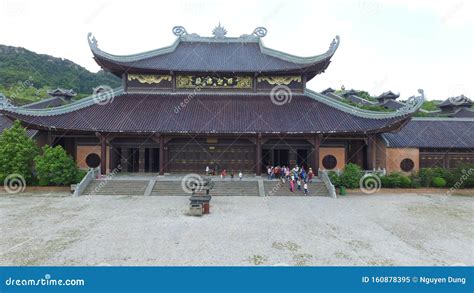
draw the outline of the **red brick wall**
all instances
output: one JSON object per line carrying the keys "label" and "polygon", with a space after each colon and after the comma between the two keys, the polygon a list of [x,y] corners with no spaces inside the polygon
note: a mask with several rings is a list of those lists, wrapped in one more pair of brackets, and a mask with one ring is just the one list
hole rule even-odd
{"label": "red brick wall", "polygon": [[337,160],[337,164],[335,169],[343,169],[345,165],[345,148],[343,147],[320,147],[319,158],[319,167],[320,169],[324,169],[322,162],[323,158],[327,155],[331,155],[335,156]]}
{"label": "red brick wall", "polygon": [[[86,158],[89,154],[94,153],[98,154],[97,155],[101,156],[101,149],[100,145],[94,146],[81,146],[79,144],[76,148],[76,162],[80,169],[87,169],[89,168],[86,163]],[[107,149],[107,166],[110,159],[110,154],[108,146]]]}
{"label": "red brick wall", "polygon": [[403,159],[408,158],[414,161],[414,167],[413,171],[419,170],[419,148],[386,148],[386,168],[388,173],[394,172],[396,171],[403,172],[400,167],[400,164]]}

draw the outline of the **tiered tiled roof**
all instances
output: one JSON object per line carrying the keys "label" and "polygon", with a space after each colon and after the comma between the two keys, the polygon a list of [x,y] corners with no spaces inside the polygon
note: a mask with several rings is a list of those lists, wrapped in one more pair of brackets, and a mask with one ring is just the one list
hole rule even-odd
{"label": "tiered tiled roof", "polygon": [[242,73],[304,73],[310,79],[327,68],[333,55],[338,48],[339,40],[338,36],[333,40],[329,48],[325,53],[311,57],[299,57],[265,47],[261,39],[267,33],[265,28],[257,28],[252,35],[243,35],[239,37],[228,37],[222,34],[211,37],[201,37],[195,34],[189,34],[181,27],[176,27],[172,30],[178,38],[171,46],[138,54],[123,56],[112,55],[99,49],[95,38],[90,33],[88,37],[90,47],[96,61],[106,70],[120,76],[124,72],[138,72],[142,73],[151,72],[219,72]]}
{"label": "tiered tiled roof", "polygon": [[382,135],[388,147],[407,147],[430,148],[467,148],[474,149],[474,119],[448,118],[413,118],[410,122],[397,133],[384,133]]}
{"label": "tiered tiled roof", "polygon": [[107,103],[95,103],[94,98],[88,98],[66,106],[43,110],[12,108],[4,109],[3,113],[13,119],[20,119],[31,128],[82,131],[152,133],[377,133],[396,129],[408,121],[411,115],[421,104],[412,104],[412,108],[394,113],[382,113],[355,108],[308,90],[303,94],[293,94],[290,102],[280,106],[273,102],[270,93],[252,94],[200,93],[193,96],[189,103],[182,106],[183,101],[189,99],[189,93],[147,94],[127,94],[120,92]]}

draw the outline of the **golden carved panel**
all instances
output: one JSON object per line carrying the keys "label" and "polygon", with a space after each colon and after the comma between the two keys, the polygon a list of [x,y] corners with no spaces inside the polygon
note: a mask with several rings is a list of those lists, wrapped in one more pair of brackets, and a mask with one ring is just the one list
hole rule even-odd
{"label": "golden carved panel", "polygon": [[253,78],[249,76],[213,76],[205,75],[201,76],[185,75],[177,75],[176,80],[176,87],[179,88],[226,88],[247,89],[251,89],[253,85]]}
{"label": "golden carved panel", "polygon": [[257,82],[261,82],[265,81],[271,85],[287,85],[294,81],[301,83],[303,81],[302,80],[301,76],[259,76],[261,77],[257,77]]}
{"label": "golden carved panel", "polygon": [[172,81],[172,76],[170,75],[157,75],[137,74],[128,74],[128,81],[136,80],[140,83],[145,84],[158,84],[162,82],[163,80],[166,81]]}

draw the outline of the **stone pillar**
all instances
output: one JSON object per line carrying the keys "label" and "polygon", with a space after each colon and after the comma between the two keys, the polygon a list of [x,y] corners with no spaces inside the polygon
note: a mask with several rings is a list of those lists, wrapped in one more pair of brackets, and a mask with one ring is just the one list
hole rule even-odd
{"label": "stone pillar", "polygon": [[256,174],[257,176],[261,176],[262,157],[262,153],[261,140],[262,139],[261,134],[258,134],[256,140]]}
{"label": "stone pillar", "polygon": [[319,156],[320,146],[321,140],[319,135],[318,135],[313,138],[313,161],[311,165],[312,165],[313,172],[316,176],[318,175],[319,165]]}
{"label": "stone pillar", "polygon": [[162,135],[160,135],[159,140],[159,175],[164,175],[165,163],[165,158],[164,154],[165,150],[165,143],[164,136]]}
{"label": "stone pillar", "polygon": [[145,148],[141,147],[139,149],[139,172],[143,173],[144,171],[145,173]]}
{"label": "stone pillar", "polygon": [[101,165],[100,163],[101,173],[103,175],[105,175],[107,171],[107,145],[105,136],[101,135],[100,137],[101,149]]}

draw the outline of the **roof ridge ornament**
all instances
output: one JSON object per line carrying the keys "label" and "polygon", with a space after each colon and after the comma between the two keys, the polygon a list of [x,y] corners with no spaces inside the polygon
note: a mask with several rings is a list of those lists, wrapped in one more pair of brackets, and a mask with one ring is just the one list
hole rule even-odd
{"label": "roof ridge ornament", "polygon": [[186,30],[183,26],[174,26],[172,29],[173,34],[177,36],[178,37],[180,37],[188,34]]}
{"label": "roof ridge ornament", "polygon": [[98,42],[94,35],[93,36],[92,32],[89,32],[87,36],[89,44],[91,48],[95,48],[98,49]]}
{"label": "roof ridge ornament", "polygon": [[401,114],[407,114],[412,113],[419,109],[422,105],[425,100],[424,90],[422,89],[418,89],[418,93],[420,93],[420,96],[413,96],[407,99],[404,106],[396,111],[396,113]]}
{"label": "roof ridge ornament", "polygon": [[215,38],[225,38],[227,33],[227,30],[222,26],[221,25],[220,21],[218,25],[213,29],[212,34],[213,34]]}
{"label": "roof ridge ornament", "polygon": [[255,36],[260,38],[265,37],[268,31],[265,27],[258,27],[256,28],[255,28],[252,34],[255,35]]}
{"label": "roof ridge ornament", "polygon": [[338,47],[340,43],[340,36],[338,35],[337,34],[330,44],[328,51],[329,52],[331,51],[335,51]]}

